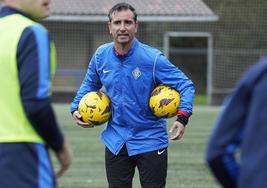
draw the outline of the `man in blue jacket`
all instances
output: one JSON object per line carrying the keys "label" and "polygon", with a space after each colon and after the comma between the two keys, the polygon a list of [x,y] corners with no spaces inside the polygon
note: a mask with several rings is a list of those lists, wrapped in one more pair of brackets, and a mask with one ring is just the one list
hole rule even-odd
{"label": "man in blue jacket", "polygon": [[265,58],[252,67],[242,78],[238,83],[232,94],[225,100],[224,108],[218,119],[214,130],[209,140],[206,157],[210,168],[217,180],[225,187],[229,188],[233,187],[246,188],[255,188],[266,187],[267,175],[266,171],[267,163],[266,134],[267,136],[267,97],[266,93],[267,83],[267,58]]}
{"label": "man in blue jacket", "polygon": [[114,41],[110,43],[100,46],[96,51],[90,62],[85,78],[72,103],[70,110],[77,124],[86,127],[91,126],[81,121],[81,116],[77,110],[79,102],[84,95],[91,91],[98,91],[103,85],[111,101],[112,109],[112,117],[101,134],[101,138],[106,147],[106,170],[108,182],[110,188],[128,188],[132,187],[132,181],[136,165],[139,170],[141,184],[143,188],[165,188],[167,169],[167,158],[168,136],[166,124],[166,119],[160,119],[153,115],[148,106],[149,97],[152,90],[159,84],[166,84],[177,90],[181,95],[181,100],[179,108],[177,111],[177,119],[170,130],[176,133],[170,139],[175,140],[182,139],[189,116],[192,114],[192,109],[194,94],[195,90],[193,84],[179,69],[169,62],[163,54],[158,50],[140,42],[134,37],[138,26],[137,19],[137,15],[134,8],[130,5],[126,3],[119,3],[112,8],[108,14],[109,20],[108,27]]}
{"label": "man in blue jacket", "polygon": [[51,82],[53,73],[55,70],[53,47],[46,29],[41,25],[38,22],[49,15],[49,8],[50,0],[4,0],[4,6],[0,11],[0,89],[1,87],[0,97],[0,188],[56,188],[56,182],[54,172],[48,150],[50,148],[55,152],[60,167],[56,174],[57,176],[61,176],[68,168],[72,160],[72,153],[57,123],[51,104]]}

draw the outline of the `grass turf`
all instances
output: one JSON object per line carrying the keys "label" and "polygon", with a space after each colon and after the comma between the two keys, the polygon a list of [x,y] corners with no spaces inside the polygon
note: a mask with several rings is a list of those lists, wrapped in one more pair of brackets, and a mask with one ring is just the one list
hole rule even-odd
{"label": "grass turf", "polygon": [[[194,113],[188,125],[183,139],[177,142],[171,141],[170,142],[169,150],[167,183],[166,188],[218,188],[219,186],[214,180],[205,164],[204,156],[207,140],[212,128],[217,115],[220,110],[218,107],[196,106],[194,109]],[[70,144],[73,150],[75,157],[73,163],[70,168],[58,181],[59,188],[107,188],[104,161],[104,147],[99,137],[100,133],[104,126],[104,125],[90,129],[84,129],[77,126],[73,121],[69,112],[69,106],[66,104],[55,104],[54,107],[58,121],[67,140]],[[133,184],[133,188],[137,188],[141,187],[139,183],[137,169]],[[57,168],[58,164],[53,154],[52,158],[55,168]],[[174,120],[175,119],[169,119],[169,127]]]}

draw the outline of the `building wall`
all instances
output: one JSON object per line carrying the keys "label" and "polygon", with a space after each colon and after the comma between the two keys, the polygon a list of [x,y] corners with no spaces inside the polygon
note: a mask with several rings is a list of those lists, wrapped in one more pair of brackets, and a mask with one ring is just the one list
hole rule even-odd
{"label": "building wall", "polygon": [[[49,30],[52,37],[56,44],[58,56],[58,69],[54,83],[54,92],[66,95],[66,93],[74,93],[78,88],[82,81],[90,59],[98,46],[105,43],[113,41],[108,31],[106,23],[101,22],[99,23],[78,23],[64,22],[60,23],[56,22],[46,22],[44,23]],[[171,23],[167,24],[159,23],[140,23],[137,37],[139,41],[150,45],[163,51],[163,41],[165,33],[171,31],[182,31],[177,23]],[[199,57],[195,56],[183,63],[183,58],[172,57],[172,62],[189,76],[195,84],[198,92],[206,94],[206,69],[196,62],[199,61]]]}
{"label": "building wall", "polygon": [[[266,33],[267,27],[266,17],[267,1],[262,0],[248,1],[245,3],[241,0],[234,1],[206,0],[205,1],[219,17],[219,21],[215,22],[193,22],[189,23],[179,22],[167,22],[140,23],[139,31],[137,36],[141,42],[143,42],[163,50],[163,37],[166,32],[206,32],[211,33],[213,40],[213,56],[211,80],[211,101],[209,101],[211,105],[220,105],[226,96],[231,92],[237,81],[247,69],[261,58],[267,55],[267,37]],[[85,70],[88,64],[88,60],[99,45],[112,40],[109,34],[106,23],[58,23],[48,22],[46,24],[51,32],[57,43],[59,54],[59,69],[66,69]],[[192,55],[192,59],[186,60],[181,56],[172,57],[171,60],[193,80],[196,86],[197,94],[205,94],[205,88],[207,87],[206,66],[203,62],[203,57]],[[57,75],[56,80],[55,90],[59,90],[74,91],[81,81],[80,78],[68,78],[72,75],[65,76]]]}

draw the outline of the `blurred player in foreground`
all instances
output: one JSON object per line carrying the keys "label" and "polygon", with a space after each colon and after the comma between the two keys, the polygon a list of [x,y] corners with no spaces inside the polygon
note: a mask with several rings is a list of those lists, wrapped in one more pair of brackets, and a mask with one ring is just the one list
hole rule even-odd
{"label": "blurred player in foreground", "polygon": [[233,187],[246,188],[261,188],[266,187],[267,175],[266,171],[267,165],[267,151],[266,146],[267,124],[267,97],[266,93],[267,87],[267,59],[265,58],[252,67],[242,78],[237,84],[235,89],[225,102],[223,110],[218,119],[214,130],[209,141],[207,151],[207,160],[211,170],[219,182],[225,187],[229,188]]}
{"label": "blurred player in foreground", "polygon": [[0,124],[0,188],[52,188],[56,187],[56,182],[54,172],[47,148],[53,149],[59,162],[60,167],[56,173],[59,178],[68,168],[72,160],[72,153],[63,136],[57,124],[54,113],[51,106],[51,99],[50,95],[52,75],[55,69],[55,53],[47,31],[44,27],[37,22],[49,15],[49,0],[4,0],[4,6],[0,12],[0,88],[1,86],[0,98],[1,113]]}
{"label": "blurred player in foreground", "polygon": [[163,54],[158,50],[139,42],[135,37],[138,25],[137,20],[137,15],[134,8],[130,5],[126,3],[119,3],[112,8],[108,14],[109,20],[108,27],[113,39],[112,43],[105,44],[99,47],[92,58],[85,78],[71,105],[71,110],[73,117],[77,124],[87,128],[90,125],[81,121],[81,116],[77,110],[79,102],[84,95],[91,91],[98,91],[103,85],[111,101],[112,111],[112,117],[101,134],[101,138],[106,147],[105,157],[107,178],[109,184],[109,188],[131,188],[136,165],[139,171],[141,184],[142,188],[161,188],[165,187],[167,171],[167,157],[168,137],[166,119],[160,119],[153,115],[149,108],[148,103],[151,91],[159,84],[165,84],[170,86],[180,92],[181,96],[180,106],[177,113],[177,119],[170,130],[178,130],[171,138],[173,140],[178,140],[182,138],[189,117],[192,113],[192,109],[194,93],[194,87],[192,82],[179,69],[169,62]]}

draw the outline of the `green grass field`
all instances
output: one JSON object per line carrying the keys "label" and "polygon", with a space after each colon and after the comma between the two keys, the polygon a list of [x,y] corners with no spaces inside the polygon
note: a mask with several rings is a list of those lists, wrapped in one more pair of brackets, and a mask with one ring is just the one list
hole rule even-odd
{"label": "green grass field", "polygon": [[[185,133],[184,138],[180,141],[175,142],[171,141],[169,149],[169,164],[168,169],[167,184],[166,188],[217,188],[219,187],[211,175],[205,164],[204,155],[207,140],[217,115],[220,110],[220,107],[196,106],[194,109],[194,113],[190,120]],[[77,126],[72,120],[68,110],[69,106],[64,104],[55,104],[54,107],[58,121],[65,135],[73,150],[75,157],[72,165],[68,171],[64,175],[64,176],[58,179],[59,188],[108,188],[105,175],[104,158],[104,147],[99,137],[101,131],[103,126],[96,127],[92,129],[84,129]],[[137,170],[133,183],[133,188],[140,188]],[[56,168],[58,165],[53,155],[54,164]],[[172,124],[174,119],[170,119],[169,124]]]}

